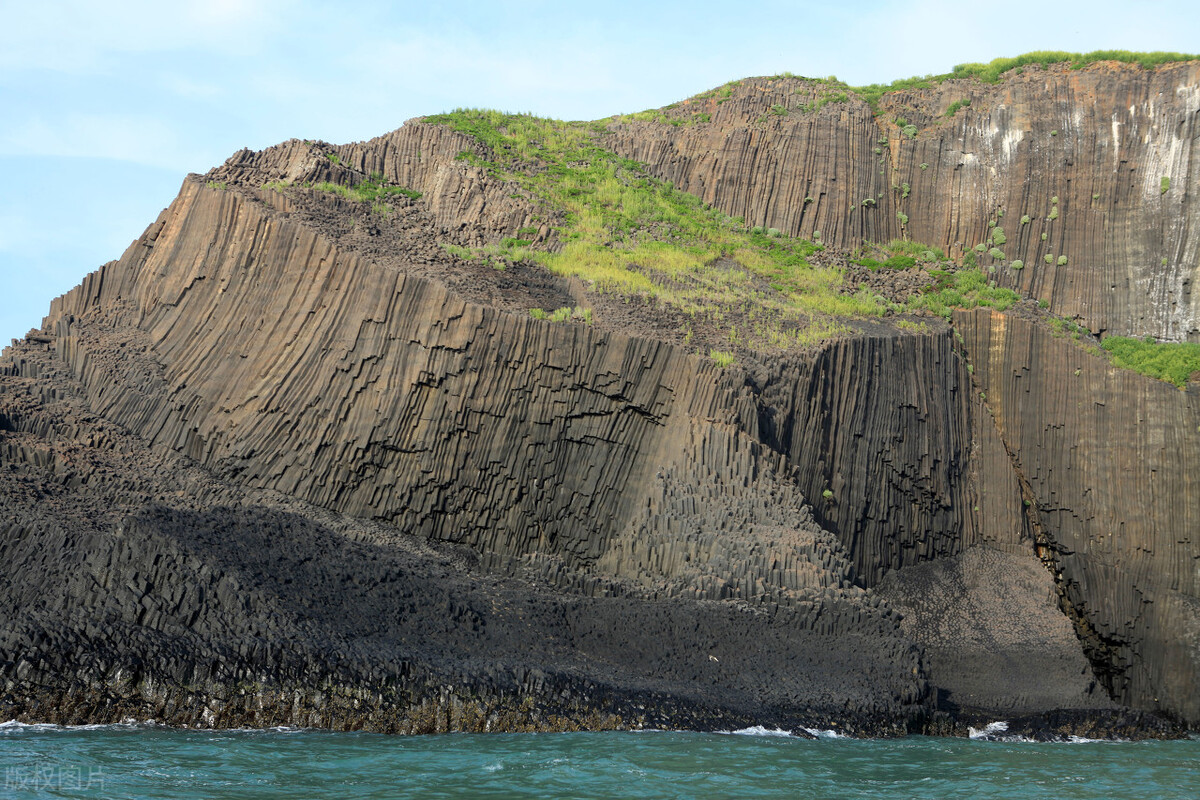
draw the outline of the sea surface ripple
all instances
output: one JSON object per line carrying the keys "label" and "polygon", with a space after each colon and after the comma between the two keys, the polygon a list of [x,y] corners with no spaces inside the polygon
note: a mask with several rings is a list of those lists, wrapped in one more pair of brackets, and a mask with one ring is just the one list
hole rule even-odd
{"label": "sea surface ripple", "polygon": [[666,732],[401,736],[304,730],[187,731],[144,725],[64,727],[0,724],[0,798],[80,797],[148,799],[341,797],[370,798],[960,798],[1050,799],[1136,797],[1143,800],[1196,798],[1200,792],[1200,741],[1035,743],[913,737],[891,740],[803,739],[755,728],[740,735]]}

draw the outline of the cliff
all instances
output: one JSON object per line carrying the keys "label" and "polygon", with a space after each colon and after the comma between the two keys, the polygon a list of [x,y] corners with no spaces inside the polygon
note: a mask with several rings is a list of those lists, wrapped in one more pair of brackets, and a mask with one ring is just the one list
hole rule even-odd
{"label": "cliff", "polygon": [[[9,501],[0,522],[2,712],[12,718],[72,722],[148,717],[185,725],[304,725],[396,731],[738,726],[833,727],[861,734],[954,730],[1003,713],[1044,734],[1043,711],[1066,709],[1066,730],[1157,736],[1200,721],[1200,587],[1196,583],[1198,394],[1114,367],[1098,349],[1058,333],[1071,315],[1096,332],[1197,338],[1197,313],[1188,288],[1199,262],[1188,202],[1197,63],[1147,69],[1124,65],[1030,68],[993,85],[965,79],[883,96],[877,113],[854,95],[830,102],[828,85],[796,78],[750,79],[658,112],[572,128],[516,119],[426,118],[370,142],[338,146],[294,140],[187,178],[177,199],[123,255],[53,302],[45,323],[0,358],[0,482]],[[967,274],[970,259],[1027,300],[1008,307],[913,318],[898,289]],[[847,250],[904,236],[950,255],[896,274],[872,273],[885,298],[852,285]],[[747,232],[681,191],[775,233]],[[1005,258],[974,254],[1007,225]],[[717,257],[667,262],[664,251],[690,247]],[[600,253],[616,253],[626,277],[605,278]],[[538,137],[512,144],[522,125],[538,125]],[[824,248],[788,236],[819,231]]]}
{"label": "cliff", "polygon": [[[799,78],[752,78],[663,109],[660,121],[618,121],[605,141],[621,154],[645,163],[650,171],[746,222],[802,236],[819,231],[824,242],[845,248],[907,236],[960,257],[985,242],[980,264],[997,267],[996,280],[1026,296],[1048,300],[1056,314],[1079,319],[1095,333],[1111,331],[1172,341],[1200,341],[1200,295],[1192,294],[1200,252],[1200,235],[1189,204],[1200,181],[1200,65],[1193,61],[1147,69],[1108,61],[1076,70],[1067,64],[1025,66],[994,85],[971,79],[949,79],[929,88],[884,94],[876,116],[867,102],[841,87]],[[989,257],[995,226],[1005,231],[1001,258]],[[671,121],[707,120],[678,126]],[[1019,259],[1026,269],[1010,268]]]}

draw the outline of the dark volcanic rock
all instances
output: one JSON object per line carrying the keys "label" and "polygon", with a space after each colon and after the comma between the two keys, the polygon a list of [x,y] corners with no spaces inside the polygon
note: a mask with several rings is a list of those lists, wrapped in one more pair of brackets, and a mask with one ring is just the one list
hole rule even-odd
{"label": "dark volcanic rock", "polygon": [[[69,393],[40,408],[26,397],[52,386],[44,377],[9,381],[5,397],[7,518],[2,541],[4,628],[0,644],[6,681],[2,712],[11,718],[74,722],[150,717],[177,724],[289,724],[398,731],[680,726],[708,729],[736,724],[822,725],[876,733],[893,731],[928,699],[917,651],[863,594],[817,564],[806,602],[751,605],[656,595],[633,586],[583,594],[541,585],[532,570],[482,571],[475,550],[436,544],[269,494],[221,483],[180,455],[150,452],[142,442],[82,411]],[[53,374],[50,353],[29,353],[24,372]],[[73,382],[60,376],[53,383],[60,396]]]}
{"label": "dark volcanic rock", "polygon": [[1200,387],[1192,383],[1186,391],[1116,368],[1066,337],[1022,319],[981,311],[957,315],[955,320],[995,424],[1008,450],[1026,502],[1026,513],[1041,556],[1056,579],[1059,603],[1073,620],[1098,676],[1116,700],[1144,709],[1165,710],[1187,720],[1200,720],[1200,574],[1197,570],[1200,499],[1195,480],[1200,470]]}

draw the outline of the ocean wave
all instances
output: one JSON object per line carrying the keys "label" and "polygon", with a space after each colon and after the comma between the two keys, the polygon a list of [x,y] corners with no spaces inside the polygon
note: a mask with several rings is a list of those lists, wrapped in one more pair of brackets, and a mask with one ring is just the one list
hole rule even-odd
{"label": "ocean wave", "polygon": [[973,727],[968,727],[968,734],[970,739],[975,740],[984,740],[997,738],[1002,734],[1008,730],[1008,724],[1006,721],[996,721],[987,724],[983,729],[977,729]]}
{"label": "ocean wave", "polygon": [[122,730],[159,727],[168,727],[154,720],[137,721],[131,718],[117,723],[99,723],[72,725],[63,725],[51,723],[25,723],[14,720],[0,722],[0,731],[78,731],[101,730]]}
{"label": "ocean wave", "polygon": [[1042,739],[1007,733],[1008,725],[1007,721],[998,721],[987,724],[984,728],[979,729],[968,727],[969,738],[973,740],[1012,743],[1061,744],[1097,744],[1126,743],[1132,740],[1124,739],[1099,739],[1073,735],[1062,738],[1050,738]]}
{"label": "ocean wave", "polygon": [[794,738],[794,734],[788,731],[780,729],[770,729],[760,725],[757,725],[741,729],[728,731],[716,731],[720,734],[750,736],[774,737],[787,738]]}
{"label": "ocean wave", "polygon": [[831,729],[804,728],[804,730],[812,736],[819,739],[836,739],[849,738],[846,735]]}

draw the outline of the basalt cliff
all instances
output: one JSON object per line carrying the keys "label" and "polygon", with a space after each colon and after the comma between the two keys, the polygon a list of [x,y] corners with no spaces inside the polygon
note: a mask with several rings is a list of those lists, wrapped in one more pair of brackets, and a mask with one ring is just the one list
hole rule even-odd
{"label": "basalt cliff", "polygon": [[852,734],[955,733],[996,718],[1032,735],[1174,735],[1200,724],[1200,372],[1177,385],[1117,366],[1101,344],[1110,336],[1200,342],[1200,214],[1200,61],[1146,67],[1123,63],[1029,65],[990,83],[966,76],[883,94],[874,104],[838,85],[788,76],[738,81],[660,110],[573,125],[466,112],[413,120],[378,139],[345,145],[293,140],[187,178],[176,199],[128,250],[52,303],[43,325],[4,350],[0,366],[0,717],[69,723],[146,719],[203,727],[293,725],[400,732],[637,728],[833,728]]}

